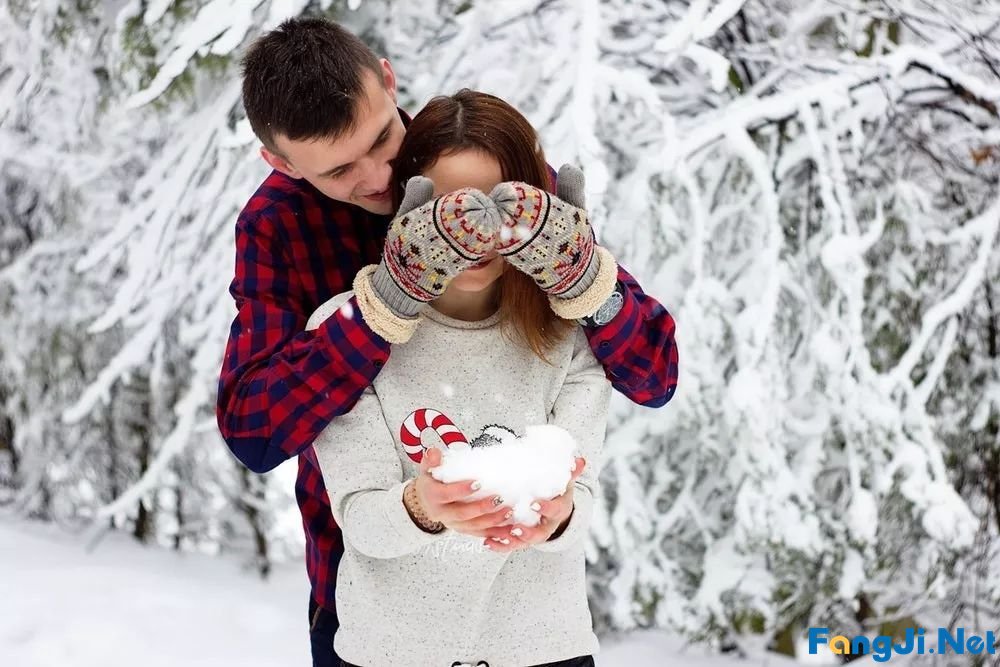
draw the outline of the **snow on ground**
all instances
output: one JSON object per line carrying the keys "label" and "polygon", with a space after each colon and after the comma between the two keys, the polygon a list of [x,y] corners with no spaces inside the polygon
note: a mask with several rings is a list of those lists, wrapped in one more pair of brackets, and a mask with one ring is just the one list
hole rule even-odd
{"label": "snow on ground", "polygon": [[0,525],[0,664],[12,667],[110,667],[138,665],[145,667],[215,667],[238,664],[245,667],[309,664],[307,622],[308,588],[303,565],[284,567],[265,583],[230,559],[178,554],[155,547],[146,548],[112,534],[92,553],[87,553],[73,538],[48,527],[19,523]]}
{"label": "snow on ground", "polygon": [[[214,667],[238,664],[242,667],[310,664],[306,631],[307,582],[303,565],[294,562],[280,567],[266,583],[231,559],[175,553],[155,547],[143,547],[120,535],[110,535],[90,554],[72,537],[50,526],[18,522],[0,523],[0,664],[12,667],[111,667],[141,665],[148,667]],[[711,655],[664,633],[650,631],[603,643],[598,667],[711,667],[785,666],[797,663],[780,655],[745,661]]]}
{"label": "snow on ground", "polygon": [[801,664],[794,660],[785,656],[774,654],[744,660],[712,654],[703,646],[689,645],[683,638],[656,631],[641,631],[633,634],[621,640],[602,640],[602,650],[596,661],[598,667],[672,667],[676,666],[693,667],[788,667]]}

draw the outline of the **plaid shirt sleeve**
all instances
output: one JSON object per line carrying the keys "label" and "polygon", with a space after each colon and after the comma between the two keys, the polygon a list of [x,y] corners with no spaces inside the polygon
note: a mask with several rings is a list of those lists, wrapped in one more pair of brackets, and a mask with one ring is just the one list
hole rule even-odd
{"label": "plaid shirt sleeve", "polygon": [[607,325],[584,328],[593,353],[603,366],[614,388],[636,403],[647,407],[661,407],[673,397],[678,379],[678,355],[675,339],[675,322],[666,309],[653,298],[645,294],[635,279],[624,268],[619,267],[618,281],[624,286],[624,302],[622,310]]}
{"label": "plaid shirt sleeve", "polygon": [[389,358],[390,344],[373,332],[355,312],[360,312],[353,297],[349,303],[355,309],[341,308],[314,331],[304,332],[310,309],[291,267],[287,248],[282,244],[266,214],[259,213],[239,218],[236,229],[236,271],[230,290],[239,311],[232,324],[220,376],[216,417],[222,434],[233,454],[253,472],[266,472],[307,448],[334,417],[349,412]]}

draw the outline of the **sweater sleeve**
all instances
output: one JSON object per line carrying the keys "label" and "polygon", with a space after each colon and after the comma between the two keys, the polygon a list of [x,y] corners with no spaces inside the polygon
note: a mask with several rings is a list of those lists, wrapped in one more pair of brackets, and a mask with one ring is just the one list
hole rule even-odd
{"label": "sweater sleeve", "polygon": [[335,418],[317,438],[314,447],[328,492],[333,516],[342,529],[345,541],[366,556],[383,559],[399,557],[413,552],[442,538],[448,531],[433,534],[425,532],[412,521],[401,496],[407,483],[392,434],[385,420],[377,394],[370,386],[365,390],[352,411]]}
{"label": "sweater sleeve", "polygon": [[611,386],[600,363],[591,351],[588,341],[582,330],[578,328],[573,357],[566,379],[555,401],[547,422],[562,427],[574,437],[579,447],[579,455],[586,459],[586,467],[574,486],[574,510],[564,531],[558,538],[533,546],[542,552],[557,552],[566,550],[578,544],[587,534],[590,528],[594,498],[599,492],[598,474],[601,468],[601,458],[608,414]]}
{"label": "sweater sleeve", "polygon": [[286,251],[274,229],[271,212],[240,216],[235,236],[237,250],[234,279],[230,287],[238,312],[232,323],[220,375],[216,410],[219,429],[232,453],[253,472],[264,473],[304,451],[333,417],[349,412],[366,386],[370,385],[390,355],[390,344],[370,329],[363,319],[349,314],[357,311],[357,302],[352,297],[349,308],[329,312],[329,317],[308,330],[303,330],[309,310]]}
{"label": "sweater sleeve", "polygon": [[675,337],[675,322],[670,313],[656,300],[644,292],[636,280],[623,267],[618,267],[618,279],[624,289],[622,310],[607,325],[585,328],[591,349],[605,369],[615,389],[637,404],[649,407],[661,407],[673,398],[678,380],[678,353]]}

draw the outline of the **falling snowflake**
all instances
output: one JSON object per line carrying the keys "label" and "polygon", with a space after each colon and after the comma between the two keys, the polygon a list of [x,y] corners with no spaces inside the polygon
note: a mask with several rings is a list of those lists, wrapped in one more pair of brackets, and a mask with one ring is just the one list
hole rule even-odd
{"label": "falling snowflake", "polygon": [[346,301],[339,309],[341,314],[348,319],[353,319],[354,315],[354,308],[350,301]]}
{"label": "falling snowflake", "polygon": [[450,385],[445,384],[441,386],[441,390],[445,397],[449,398],[453,397],[455,392],[454,387]]}

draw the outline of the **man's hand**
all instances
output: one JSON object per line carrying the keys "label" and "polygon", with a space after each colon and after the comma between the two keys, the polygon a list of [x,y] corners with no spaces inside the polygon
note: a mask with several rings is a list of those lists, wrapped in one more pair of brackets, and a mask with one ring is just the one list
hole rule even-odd
{"label": "man's hand", "polygon": [[541,514],[541,519],[538,525],[531,527],[518,524],[507,526],[491,527],[485,531],[484,545],[496,552],[505,553],[527,548],[535,544],[539,544],[558,537],[569,523],[574,509],[573,492],[576,481],[584,471],[586,460],[577,457],[571,479],[563,494],[550,500],[536,500],[532,507]]}
{"label": "man's hand", "polygon": [[485,536],[487,530],[502,525],[512,516],[511,508],[503,503],[503,499],[497,496],[471,501],[465,500],[479,489],[476,481],[460,481],[449,483],[438,482],[429,474],[430,469],[441,464],[441,451],[435,447],[425,451],[420,464],[420,475],[413,480],[418,507],[408,507],[412,515],[418,515],[422,512],[430,521],[438,522],[457,532],[473,536]]}
{"label": "man's hand", "polygon": [[542,189],[520,182],[505,182],[496,186],[489,195],[505,215],[497,234],[496,249],[511,265],[534,279],[540,288],[551,296],[569,300],[585,292],[596,281],[601,259],[595,252],[594,234],[584,204],[584,176],[580,170],[567,164],[560,169],[557,181],[558,196],[554,196]]}
{"label": "man's hand", "polygon": [[414,317],[425,303],[438,298],[456,275],[480,262],[492,251],[500,224],[500,215],[494,202],[478,189],[466,188],[433,198],[434,183],[421,175],[408,180],[404,199],[388,230],[382,261],[372,276],[372,286],[379,299],[399,317]]}
{"label": "man's hand", "polygon": [[420,320],[418,315],[428,302],[441,296],[452,279],[461,272],[484,261],[492,252],[501,216],[493,200],[478,190],[466,188],[433,198],[434,186],[429,179],[418,175],[408,181],[404,199],[388,230],[381,263],[360,269],[353,284],[362,318],[374,332],[392,344],[406,343],[413,334]]}

